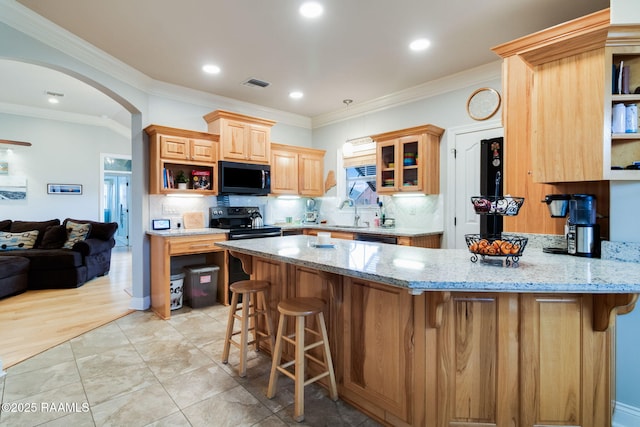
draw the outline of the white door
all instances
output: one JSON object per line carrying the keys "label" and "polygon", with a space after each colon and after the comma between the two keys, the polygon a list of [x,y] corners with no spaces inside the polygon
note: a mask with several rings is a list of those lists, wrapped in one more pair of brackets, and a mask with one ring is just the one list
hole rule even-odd
{"label": "white door", "polygon": [[455,231],[455,249],[467,248],[464,238],[465,234],[478,234],[480,229],[479,222],[479,217],[475,212],[470,201],[470,197],[480,194],[480,140],[503,136],[503,127],[493,127],[486,129],[475,129],[465,132],[456,133],[454,145],[456,155],[454,164],[455,168],[454,193],[452,197],[454,201]]}

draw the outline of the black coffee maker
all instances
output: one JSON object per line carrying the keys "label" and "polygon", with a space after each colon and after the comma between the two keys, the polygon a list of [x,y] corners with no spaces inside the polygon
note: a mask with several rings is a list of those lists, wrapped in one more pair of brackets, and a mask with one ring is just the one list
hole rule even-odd
{"label": "black coffee maker", "polygon": [[589,194],[552,194],[546,196],[543,202],[547,204],[551,217],[558,218],[564,218],[569,215],[565,228],[566,238],[566,247],[546,247],[542,250],[547,253],[568,254],[576,256],[600,258],[600,233],[599,226],[596,222],[596,199],[595,195]]}
{"label": "black coffee maker", "polygon": [[578,256],[600,258],[600,231],[599,226],[596,222],[596,199],[595,195],[589,194],[573,194],[569,202],[569,215],[567,241],[567,249],[569,254]]}

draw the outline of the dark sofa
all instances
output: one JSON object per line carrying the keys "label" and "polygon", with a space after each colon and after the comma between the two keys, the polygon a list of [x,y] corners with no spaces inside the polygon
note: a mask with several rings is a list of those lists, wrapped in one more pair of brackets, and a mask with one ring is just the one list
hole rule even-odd
{"label": "dark sofa", "polygon": [[[118,226],[116,222],[108,223],[66,218],[62,224],[56,219],[45,221],[16,221],[8,220],[0,221],[0,232],[21,233],[38,229],[38,235],[32,249],[0,250],[0,257],[6,257],[25,258],[29,260],[27,284],[29,289],[74,288],[82,285],[89,280],[106,274],[110,271],[111,253],[112,249],[115,245],[114,235]],[[69,222],[80,224],[90,224],[88,234],[81,240],[74,243],[67,243],[72,247],[68,248],[63,248],[69,237]],[[10,263],[0,263],[0,278],[3,268],[9,268]],[[6,296],[0,286],[0,297]]]}

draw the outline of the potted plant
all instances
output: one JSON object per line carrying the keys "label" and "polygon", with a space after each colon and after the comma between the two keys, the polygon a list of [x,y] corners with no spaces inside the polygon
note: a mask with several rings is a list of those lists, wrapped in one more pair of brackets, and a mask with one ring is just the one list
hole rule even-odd
{"label": "potted plant", "polygon": [[177,184],[178,184],[178,189],[187,189],[187,185],[189,181],[188,179],[182,170],[180,170],[177,175],[175,179]]}

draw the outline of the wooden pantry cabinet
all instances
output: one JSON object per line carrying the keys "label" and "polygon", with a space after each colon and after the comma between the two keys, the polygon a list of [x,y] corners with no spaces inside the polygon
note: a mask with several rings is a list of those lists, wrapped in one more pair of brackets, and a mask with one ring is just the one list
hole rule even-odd
{"label": "wooden pantry cabinet", "polygon": [[[640,102],[640,94],[632,94],[636,87],[640,86],[640,26],[617,26],[610,23],[609,8],[496,47],[492,50],[505,59],[503,87],[506,96],[503,116],[507,144],[514,142],[509,136],[508,126],[522,126],[528,121],[530,143],[531,167],[528,171],[536,183],[556,183],[610,180],[640,180],[640,171],[623,169],[640,159],[640,136],[636,133],[612,133],[611,121],[612,107],[617,103],[627,104]],[[630,67],[630,94],[614,94],[616,79],[612,71],[614,66],[619,66],[621,62]],[[524,97],[513,97],[511,92],[519,91]]]}
{"label": "wooden pantry cabinet", "polygon": [[[214,195],[217,191],[217,168],[218,136],[207,133],[155,125],[151,125],[144,129],[149,136],[150,170],[149,189],[150,194],[162,194],[181,193],[185,192],[208,195]],[[181,170],[190,181],[187,185],[187,189],[179,189],[175,179]]]}
{"label": "wooden pantry cabinet", "polygon": [[378,194],[392,194],[398,192],[420,192],[426,194],[438,194],[440,190],[440,166],[440,139],[445,129],[432,125],[426,125],[417,127],[384,133],[370,136],[376,143],[376,167],[377,173],[376,182]]}
{"label": "wooden pantry cabinet", "polygon": [[271,194],[276,195],[297,195],[309,197],[321,197],[324,193],[323,179],[324,171],[324,160],[325,150],[319,150],[301,147],[271,143]]}
{"label": "wooden pantry cabinet", "polygon": [[569,194],[584,193],[595,194],[597,198],[600,227],[603,239],[609,238],[609,190],[610,168],[604,164],[610,156],[610,109],[606,112],[606,98],[611,96],[611,83],[605,84],[606,77],[605,44],[611,32],[608,9],[515,40],[493,48],[494,52],[503,58],[503,103],[502,118],[505,139],[504,160],[504,194],[516,194],[528,200],[516,217],[505,217],[504,230],[510,232],[552,234],[564,235],[564,222],[550,217],[546,204],[540,202],[548,194],[564,193]]}
{"label": "wooden pantry cabinet", "polygon": [[219,160],[232,161],[239,161],[247,163],[257,163],[268,164],[270,160],[270,131],[275,122],[270,120],[252,117],[221,110],[217,110],[203,116],[208,125],[208,131],[213,134],[218,135],[220,143]]}

